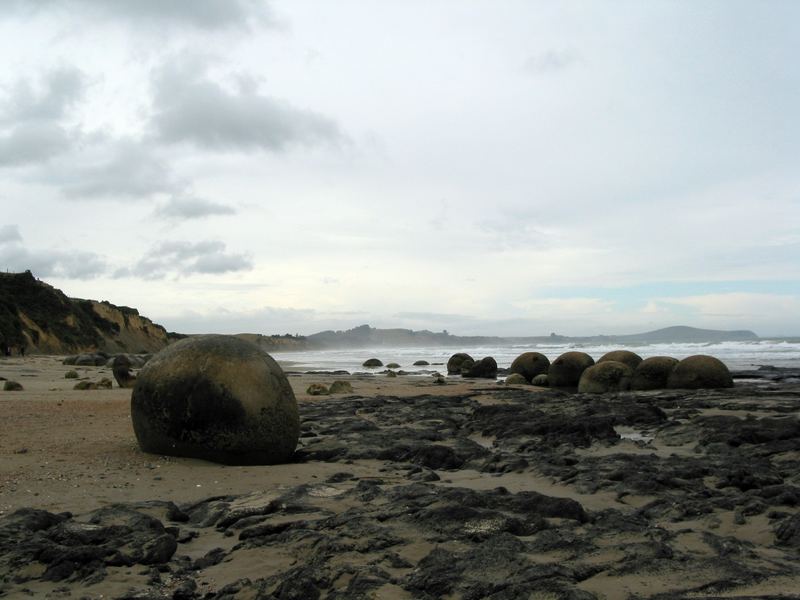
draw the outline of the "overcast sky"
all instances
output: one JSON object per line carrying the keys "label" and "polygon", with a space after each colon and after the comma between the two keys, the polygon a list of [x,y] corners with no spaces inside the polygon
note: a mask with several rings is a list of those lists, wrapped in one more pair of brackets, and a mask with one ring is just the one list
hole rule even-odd
{"label": "overcast sky", "polygon": [[0,15],[0,269],[27,270],[71,295],[131,306],[171,330],[187,332],[309,333],[360,325],[447,329],[452,333],[511,335],[629,333],[678,324],[724,329],[749,328],[762,335],[800,334],[800,2],[789,1],[611,1],[605,2],[453,1],[62,0],[4,1]]}

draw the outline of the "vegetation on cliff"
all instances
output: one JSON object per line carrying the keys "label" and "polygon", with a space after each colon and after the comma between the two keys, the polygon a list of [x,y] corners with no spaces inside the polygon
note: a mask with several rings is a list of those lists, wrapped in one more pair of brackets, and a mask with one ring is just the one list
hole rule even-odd
{"label": "vegetation on cliff", "polygon": [[24,347],[32,352],[51,353],[67,353],[100,350],[115,352],[155,351],[167,345],[169,338],[165,329],[139,314],[136,309],[124,306],[116,306],[108,302],[69,298],[61,291],[35,278],[29,270],[22,273],[0,273],[0,344],[18,348]]}

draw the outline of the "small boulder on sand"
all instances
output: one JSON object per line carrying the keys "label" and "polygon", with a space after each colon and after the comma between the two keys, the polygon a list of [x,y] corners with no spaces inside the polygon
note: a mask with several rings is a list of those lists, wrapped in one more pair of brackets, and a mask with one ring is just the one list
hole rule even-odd
{"label": "small boulder on sand", "polygon": [[607,360],[603,362],[599,362],[585,370],[581,376],[578,387],[578,392],[583,393],[604,393],[625,391],[630,389],[631,381],[634,372],[632,368],[626,364],[621,362],[611,360]]}
{"label": "small boulder on sand", "polygon": [[3,385],[3,391],[23,391],[23,386],[19,383],[15,381],[10,380],[6,380]]}
{"label": "small boulder on sand", "polygon": [[429,366],[430,363],[428,361],[424,360],[418,360],[413,363],[413,366]]}
{"label": "small boulder on sand", "polygon": [[528,385],[529,381],[522,375],[518,373],[512,373],[505,378],[505,383],[511,385]]}
{"label": "small boulder on sand", "polygon": [[341,380],[335,380],[331,385],[329,390],[330,394],[353,393],[353,389],[351,384],[349,382]]}
{"label": "small boulder on sand", "polygon": [[306,393],[314,396],[321,395],[326,395],[330,393],[328,388],[324,385],[319,383],[313,383],[308,386]]}
{"label": "small boulder on sand", "polygon": [[720,360],[708,355],[694,355],[680,361],[671,372],[666,386],[671,389],[709,389],[733,387],[733,380],[730,372],[725,364]]}
{"label": "small boulder on sand", "polygon": [[577,387],[583,371],[593,365],[594,361],[591,356],[586,353],[578,351],[570,351],[561,355],[553,361],[548,371],[548,381],[550,387]]}
{"label": "small boulder on sand", "polygon": [[382,361],[376,358],[370,358],[363,362],[361,366],[368,368],[375,368],[383,366],[383,365]]}
{"label": "small boulder on sand", "polygon": [[112,373],[120,388],[133,388],[137,377],[131,372],[132,364],[129,358],[124,355],[117,355],[112,360]]}
{"label": "small boulder on sand", "polygon": [[531,384],[535,386],[544,387],[548,387],[549,383],[548,375],[543,373],[536,376],[532,379]]}

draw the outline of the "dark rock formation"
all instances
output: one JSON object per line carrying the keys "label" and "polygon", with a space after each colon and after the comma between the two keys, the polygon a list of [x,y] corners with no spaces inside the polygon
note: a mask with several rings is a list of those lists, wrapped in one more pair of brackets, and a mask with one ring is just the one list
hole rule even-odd
{"label": "dark rock formation", "polygon": [[23,386],[18,382],[11,380],[5,380],[3,384],[3,391],[23,391]]}
{"label": "dark rock formation", "polygon": [[624,391],[629,390],[634,371],[630,366],[624,363],[612,360],[606,360],[603,362],[599,362],[585,370],[581,376],[578,387],[578,392],[597,394]]}
{"label": "dark rock formation", "polygon": [[734,386],[731,374],[726,365],[714,357],[705,355],[695,355],[681,360],[675,367],[668,378],[668,387],[672,389],[703,389],[726,388]]}
{"label": "dark rock formation", "polygon": [[670,357],[660,356],[646,358],[635,368],[631,386],[631,390],[648,390],[663,389],[667,387],[668,380],[669,376],[674,368],[678,363],[677,359]]}
{"label": "dark rock formation", "polygon": [[511,385],[525,385],[530,383],[522,374],[516,373],[512,373],[511,375],[507,376],[505,382]]}
{"label": "dark rock formation", "polygon": [[584,352],[574,351],[570,351],[561,355],[553,361],[548,371],[548,382],[550,387],[577,387],[583,371],[594,364],[593,358]]}
{"label": "dark rock formation", "polygon": [[365,361],[362,365],[364,367],[370,368],[374,368],[383,366],[383,365],[382,361],[376,358],[370,358]]}
{"label": "dark rock formation", "polygon": [[386,365],[386,367],[390,369],[396,369],[400,368],[400,365],[399,364],[395,362],[392,362]]}
{"label": "dark rock formation", "polygon": [[465,361],[469,361],[469,363],[474,363],[474,359],[467,353],[456,353],[449,358],[447,364],[447,374],[460,374],[462,371],[462,366]]}
{"label": "dark rock formation", "polygon": [[546,374],[550,366],[550,362],[548,358],[542,354],[537,352],[525,352],[517,357],[512,363],[509,369],[510,373],[516,373],[522,375],[528,382],[532,382],[533,378],[540,374]]}
{"label": "dark rock formation", "polygon": [[313,383],[308,386],[306,392],[307,394],[316,396],[317,395],[326,395],[330,393],[329,389],[325,385],[318,383]]}
{"label": "dark rock formation", "polygon": [[607,361],[616,361],[627,365],[632,369],[636,369],[638,365],[642,362],[642,358],[637,354],[631,351],[625,350],[616,350],[604,354],[596,363],[601,363]]}
{"label": "dark rock formation", "polygon": [[418,360],[413,363],[413,366],[428,366],[430,363],[428,361],[424,360]]}
{"label": "dark rock formation", "polygon": [[288,461],[294,451],[299,433],[297,404],[289,382],[276,362],[253,345],[231,336],[208,335],[189,338],[176,343],[158,354],[140,372],[132,395],[131,414],[135,434],[143,451],[198,458],[229,464],[268,464]]}

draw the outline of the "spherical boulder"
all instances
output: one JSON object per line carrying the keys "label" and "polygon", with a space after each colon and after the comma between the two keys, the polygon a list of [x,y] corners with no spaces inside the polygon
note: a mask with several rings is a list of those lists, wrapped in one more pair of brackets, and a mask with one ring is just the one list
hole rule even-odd
{"label": "spherical boulder", "polygon": [[288,380],[278,364],[253,344],[232,336],[205,335],[187,338],[167,347],[152,358],[140,372],[132,393],[131,414],[135,434],[141,447],[145,452],[198,458],[226,464],[274,464],[288,461],[294,452],[299,436],[299,418],[296,400]]}
{"label": "spherical boulder", "polygon": [[578,389],[579,393],[603,393],[624,391],[630,389],[631,381],[634,372],[632,368],[626,364],[621,362],[611,360],[607,360],[603,362],[599,362],[583,371],[579,382]]}
{"label": "spherical boulder", "polygon": [[474,363],[474,359],[470,355],[466,353],[457,353],[452,355],[449,359],[447,363],[447,370],[448,374],[460,374],[462,370],[463,362],[468,361]]}
{"label": "spherical boulder", "polygon": [[413,366],[429,366],[430,363],[428,361],[424,360],[418,360],[413,363]]}
{"label": "spherical boulder", "polygon": [[544,355],[537,352],[525,352],[517,357],[512,363],[509,369],[510,373],[514,373],[522,375],[528,382],[532,382],[533,378],[540,374],[547,373],[550,366],[550,360]]}
{"label": "spherical boulder", "polygon": [[631,351],[625,350],[615,350],[617,351],[612,351],[605,354],[596,362],[599,363],[609,361],[613,361],[620,362],[627,365],[632,369],[635,369],[643,360],[639,355]]}
{"label": "spherical boulder", "polygon": [[78,372],[74,370],[70,370],[65,373],[64,377],[67,379],[77,379],[79,376]]}
{"label": "spherical boulder", "polygon": [[733,387],[733,380],[730,372],[725,364],[720,360],[708,355],[694,355],[680,361],[671,372],[666,386],[671,389],[707,389]]}
{"label": "spherical boulder", "polygon": [[390,369],[396,369],[400,368],[400,365],[399,364],[395,362],[392,362],[386,365],[386,367]]}
{"label": "spherical boulder", "polygon": [[362,364],[363,367],[372,368],[380,367],[384,365],[383,364],[382,361],[376,358],[370,358],[365,361]]}
{"label": "spherical boulder", "polygon": [[518,373],[512,373],[505,378],[505,383],[511,385],[526,385],[530,382],[522,375]]}
{"label": "spherical boulder", "polygon": [[3,391],[23,391],[23,386],[18,382],[10,380],[6,380],[3,385]]}
{"label": "spherical boulder", "polygon": [[570,351],[561,355],[552,362],[548,371],[548,382],[550,387],[577,387],[581,376],[584,370],[595,364],[591,356],[586,353],[578,351]]}
{"label": "spherical boulder", "polygon": [[633,378],[631,381],[631,389],[639,391],[662,389],[666,388],[669,376],[674,368],[678,363],[677,359],[665,356],[654,356],[643,360],[635,369]]}
{"label": "spherical boulder", "polygon": [[485,378],[492,379],[496,378],[498,369],[496,361],[493,357],[485,357],[480,360],[471,364],[466,360],[462,365],[461,377],[476,378]]}
{"label": "spherical boulder", "polygon": [[547,374],[543,373],[534,377],[531,382],[532,385],[542,387],[549,387],[549,379]]}

